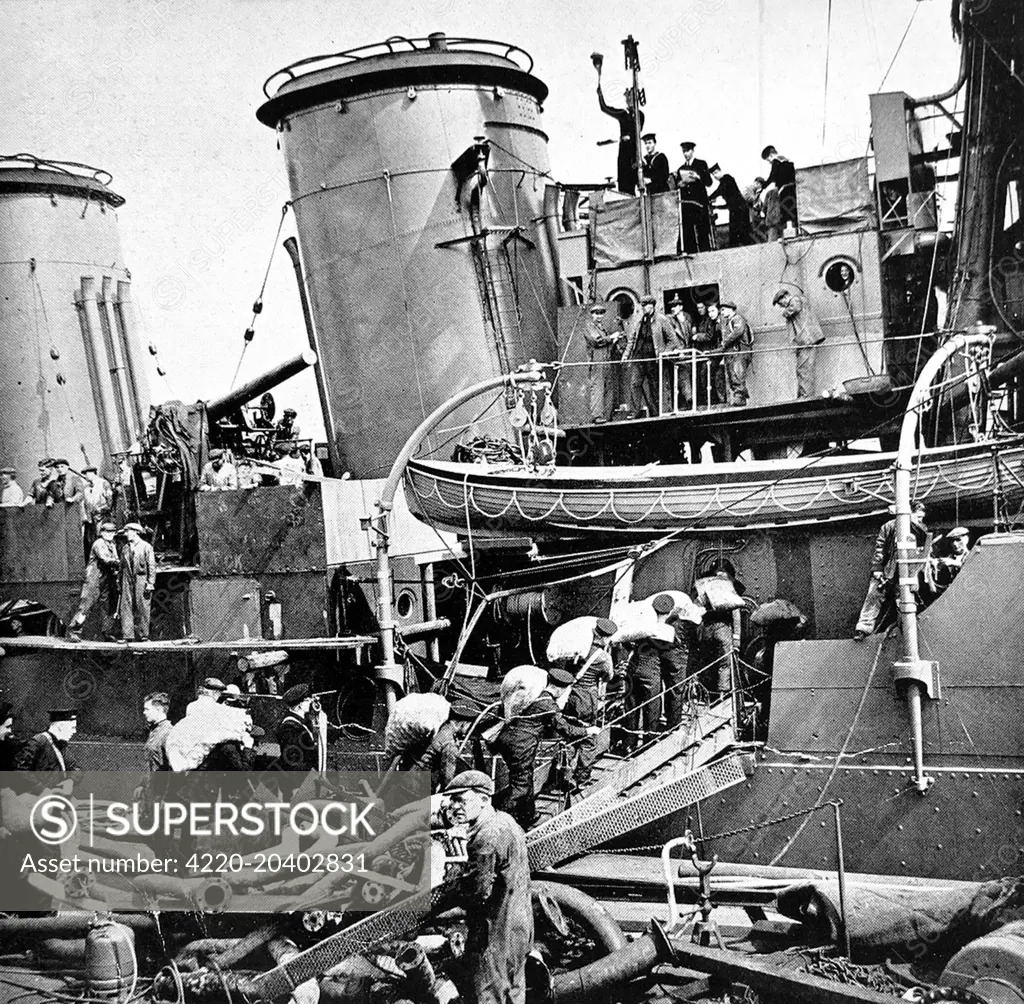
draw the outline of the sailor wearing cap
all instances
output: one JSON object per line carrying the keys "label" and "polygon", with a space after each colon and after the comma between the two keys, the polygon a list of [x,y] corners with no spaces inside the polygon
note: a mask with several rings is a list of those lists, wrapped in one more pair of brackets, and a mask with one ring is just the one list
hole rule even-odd
{"label": "sailor wearing cap", "polygon": [[661,593],[654,597],[652,603],[658,622],[671,624],[676,636],[670,644],[652,639],[641,640],[636,645],[631,671],[630,707],[634,709],[627,726],[633,730],[643,726],[638,739],[640,746],[658,732],[661,710],[658,697],[665,686],[664,702],[667,727],[671,729],[681,722],[684,708],[682,688],[688,674],[690,649],[693,641],[693,626],[675,616],[675,602],[669,594]]}
{"label": "sailor wearing cap", "polygon": [[813,397],[816,393],[816,379],[815,370],[817,346],[824,341],[824,335],[817,319],[809,305],[798,291],[783,287],[778,290],[773,298],[772,303],[781,309],[789,327],[792,341],[795,347],[797,388],[797,398]]}
{"label": "sailor wearing cap", "polygon": [[642,167],[645,189],[648,195],[655,195],[669,191],[669,183],[670,169],[668,160],[664,153],[659,152],[656,147],[657,143],[655,132],[646,132],[642,137],[644,152],[642,159]]}
{"label": "sailor wearing cap", "polygon": [[461,742],[478,712],[467,702],[460,702],[457,719],[454,705],[449,710],[449,717],[435,732],[403,750],[398,759],[398,769],[402,771],[416,771],[429,772],[431,776],[431,792],[439,792],[445,790],[461,767],[459,752]]}
{"label": "sailor wearing cap", "polygon": [[746,405],[748,398],[746,382],[747,373],[752,360],[753,337],[749,323],[737,310],[735,303],[728,301],[719,304],[720,317],[719,322],[725,381],[726,403],[731,406],[741,407]]}
{"label": "sailor wearing cap", "polygon": [[92,608],[98,604],[102,620],[101,627],[102,637],[106,640],[115,640],[115,617],[118,599],[118,579],[120,560],[114,539],[116,527],[111,521],[102,521],[98,528],[99,535],[91,547],[78,609],[70,621],[67,641],[80,642],[82,629]]}
{"label": "sailor wearing cap", "polygon": [[[309,717],[313,701],[311,690],[307,684],[298,684],[286,690],[282,696],[283,703],[287,709],[276,730],[276,736],[280,749],[279,765],[283,771],[307,773],[318,768],[319,752],[319,740],[312,727]],[[289,796],[297,785],[290,782],[283,782]]]}
{"label": "sailor wearing cap", "polygon": [[212,449],[209,454],[210,458],[203,468],[199,482],[199,491],[233,490],[238,488],[237,472],[235,467],[225,455],[224,451],[220,449]]}
{"label": "sailor wearing cap", "polygon": [[619,377],[621,368],[618,364],[624,347],[625,335],[620,329],[612,332],[607,331],[607,304],[600,302],[589,304],[584,331],[584,338],[589,353],[588,384],[589,418],[592,423],[606,422],[618,404]]}
{"label": "sailor wearing cap", "polygon": [[564,669],[549,669],[547,686],[537,699],[528,705],[515,717],[506,722],[493,746],[506,762],[509,774],[509,788],[505,796],[504,807],[526,829],[537,820],[534,784],[534,773],[537,751],[543,739],[558,736],[567,740],[577,740],[601,732],[598,726],[572,723],[559,710],[559,700],[574,683],[574,675]]}
{"label": "sailor wearing cap", "polygon": [[123,639],[128,640],[148,641],[150,632],[151,599],[155,588],[156,570],[156,561],[154,549],[150,543],[142,539],[143,528],[140,524],[133,522],[125,525],[124,530],[127,539],[121,554],[121,570],[120,613]]}
{"label": "sailor wearing cap", "polygon": [[530,871],[525,835],[514,819],[491,804],[494,787],[490,777],[479,770],[467,770],[455,776],[445,791],[450,803],[449,813],[455,822],[468,826],[467,861],[455,884],[456,902],[465,908],[467,929],[465,977],[461,990],[466,1004],[526,1004],[526,959],[533,942],[533,917],[530,887]]}
{"label": "sailor wearing cap", "polygon": [[[567,714],[588,725],[598,725],[601,711],[600,687],[613,679],[614,669],[609,651],[611,638],[618,629],[614,621],[603,617],[597,619],[593,633],[593,639],[588,656],[568,668],[573,675],[574,681],[565,709]],[[573,776],[576,787],[581,788],[589,783],[592,765],[599,752],[599,736],[586,736],[578,745],[578,757]]]}
{"label": "sailor wearing cap", "polygon": [[78,768],[68,744],[77,732],[78,711],[71,709],[56,709],[49,712],[49,725],[46,731],[38,733],[26,742],[17,757],[15,765],[17,770],[53,774],[55,779],[47,786],[37,779],[30,787],[34,792],[41,792],[46,786],[52,787],[56,780],[68,780],[70,774]]}
{"label": "sailor wearing cap", "polygon": [[691,141],[685,141],[680,144],[684,159],[676,172],[683,230],[683,251],[689,253],[710,250],[710,211],[707,189],[713,181],[706,161],[695,157],[695,144]]}

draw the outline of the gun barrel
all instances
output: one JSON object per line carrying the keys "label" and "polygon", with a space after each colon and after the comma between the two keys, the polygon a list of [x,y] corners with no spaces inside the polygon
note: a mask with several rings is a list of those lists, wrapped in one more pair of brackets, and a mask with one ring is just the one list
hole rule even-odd
{"label": "gun barrel", "polygon": [[317,361],[317,354],[307,347],[301,353],[242,385],[226,394],[209,400],[206,405],[209,420],[214,421],[226,415],[291,377],[314,365]]}

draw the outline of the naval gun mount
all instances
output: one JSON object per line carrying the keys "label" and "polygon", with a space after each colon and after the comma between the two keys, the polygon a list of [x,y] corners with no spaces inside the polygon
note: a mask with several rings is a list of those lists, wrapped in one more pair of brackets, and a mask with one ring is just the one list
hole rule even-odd
{"label": "naval gun mount", "polygon": [[268,466],[279,457],[281,449],[311,443],[280,423],[274,424],[276,406],[271,391],[283,382],[316,364],[318,356],[309,348],[223,395],[191,404],[174,401],[152,406],[148,425],[137,450],[119,456],[121,480],[125,492],[125,518],[138,521],[152,530],[156,551],[175,555],[188,564],[196,560],[198,544],[195,494],[199,487],[202,471],[214,450],[225,450],[227,462],[249,461],[254,465],[251,486],[274,481]]}

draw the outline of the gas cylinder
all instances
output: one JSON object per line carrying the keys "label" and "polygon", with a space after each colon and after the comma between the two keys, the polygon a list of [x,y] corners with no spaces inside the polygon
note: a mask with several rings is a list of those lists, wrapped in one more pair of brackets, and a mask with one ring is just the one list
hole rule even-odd
{"label": "gas cylinder", "polygon": [[107,917],[98,916],[90,927],[85,940],[85,964],[87,988],[90,995],[116,1001],[125,1001],[134,991],[137,978],[137,965],[133,930]]}

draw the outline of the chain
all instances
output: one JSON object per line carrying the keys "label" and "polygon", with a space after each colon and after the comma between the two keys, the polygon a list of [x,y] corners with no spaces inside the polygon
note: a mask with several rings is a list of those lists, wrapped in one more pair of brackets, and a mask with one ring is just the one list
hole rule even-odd
{"label": "chain", "polygon": [[[703,836],[700,839],[703,844],[714,840],[730,838],[735,836],[788,822],[800,817],[809,815],[821,809],[844,804],[840,798],[836,800],[817,804],[774,819],[764,821],[732,830]],[[600,853],[621,854],[633,854],[663,849],[664,844],[652,844],[628,848],[602,850]]]}

